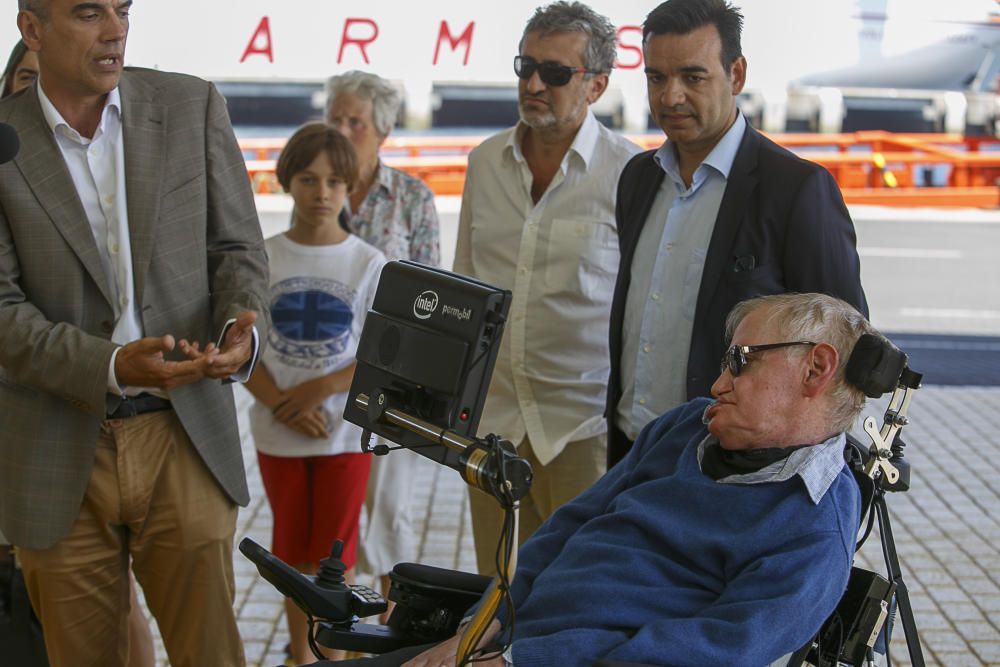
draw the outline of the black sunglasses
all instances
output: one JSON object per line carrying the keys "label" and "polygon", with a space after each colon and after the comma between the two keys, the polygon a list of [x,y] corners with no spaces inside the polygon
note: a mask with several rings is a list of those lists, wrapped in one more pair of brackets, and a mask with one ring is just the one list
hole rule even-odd
{"label": "black sunglasses", "polygon": [[747,346],[735,345],[729,348],[723,356],[721,363],[720,372],[724,372],[728,368],[733,377],[739,376],[742,371],[749,362],[747,355],[757,352],[773,349],[803,345],[815,345],[816,343],[805,341],[796,341],[792,342],[787,342],[768,344]]}
{"label": "black sunglasses", "polygon": [[540,63],[532,58],[524,56],[515,56],[514,61],[514,72],[520,78],[526,80],[531,78],[533,74],[537,71],[542,82],[550,86],[558,87],[566,85],[576,73],[593,74],[601,73],[599,71],[589,70],[583,67],[573,67],[551,62],[544,62]]}

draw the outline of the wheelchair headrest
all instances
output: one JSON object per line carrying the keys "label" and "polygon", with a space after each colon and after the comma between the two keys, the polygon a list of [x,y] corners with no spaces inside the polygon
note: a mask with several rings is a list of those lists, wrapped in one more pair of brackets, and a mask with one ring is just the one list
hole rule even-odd
{"label": "wheelchair headrest", "polygon": [[871,334],[865,333],[856,343],[849,358],[845,371],[847,381],[861,390],[870,398],[877,398],[895,389],[906,366],[907,356],[885,337],[880,334]]}

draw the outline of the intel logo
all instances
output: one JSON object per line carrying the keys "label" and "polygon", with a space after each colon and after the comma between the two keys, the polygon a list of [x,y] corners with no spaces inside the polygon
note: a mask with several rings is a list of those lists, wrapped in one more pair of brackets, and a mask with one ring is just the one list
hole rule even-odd
{"label": "intel logo", "polygon": [[434,291],[428,290],[417,296],[413,305],[413,314],[419,319],[427,319],[434,313],[437,308],[439,299],[438,295]]}

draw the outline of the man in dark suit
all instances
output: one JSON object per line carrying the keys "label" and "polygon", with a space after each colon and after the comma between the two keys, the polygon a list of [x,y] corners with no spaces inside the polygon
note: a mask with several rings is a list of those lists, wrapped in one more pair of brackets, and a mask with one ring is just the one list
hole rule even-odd
{"label": "man in dark suit", "polygon": [[21,0],[18,23],[25,44],[40,57],[39,83],[0,102],[0,120],[16,128],[22,147],[15,161],[0,167],[0,492],[0,529],[17,548],[32,604],[41,618],[51,665],[124,665],[128,649],[129,559],[175,665],[243,665],[243,650],[232,606],[235,586],[231,552],[238,506],[249,500],[231,390],[223,381],[248,377],[267,301],[267,266],[252,194],[223,100],[211,84],[192,77],[122,68],[131,1]]}
{"label": "man in dark suit", "polygon": [[742,14],[724,0],[668,0],[649,13],[642,30],[650,112],[669,138],[660,149],[639,154],[625,166],[619,182],[616,213],[621,255],[610,320],[611,371],[606,414],[609,420],[609,468],[626,454],[639,431],[655,417],[697,396],[707,396],[725,348],[724,318],[735,304],[750,297],[787,292],[823,292],[843,299],[867,315],[854,228],[836,183],[828,172],[774,144],[748,125],[735,102],[746,81],[747,63],[741,52]]}

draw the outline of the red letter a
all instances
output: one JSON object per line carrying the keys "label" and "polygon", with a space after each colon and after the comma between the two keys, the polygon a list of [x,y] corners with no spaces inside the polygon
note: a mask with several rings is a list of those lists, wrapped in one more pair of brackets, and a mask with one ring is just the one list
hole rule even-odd
{"label": "red letter a", "polygon": [[[246,48],[239,62],[242,63],[252,54],[263,54],[267,56],[269,62],[273,63],[272,41],[270,32],[268,16],[264,16],[259,23]],[[263,46],[255,46],[259,38],[263,38],[264,43]]]}

